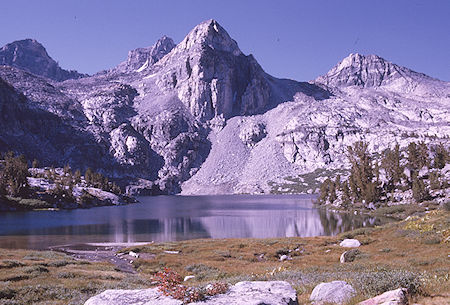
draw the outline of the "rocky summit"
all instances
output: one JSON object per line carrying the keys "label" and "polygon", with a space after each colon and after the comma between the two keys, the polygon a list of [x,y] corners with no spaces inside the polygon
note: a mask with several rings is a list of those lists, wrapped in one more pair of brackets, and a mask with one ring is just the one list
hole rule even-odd
{"label": "rocky summit", "polygon": [[16,41],[6,45],[0,49],[0,65],[13,66],[37,75],[42,76],[55,81],[63,81],[69,79],[77,79],[88,75],[81,74],[76,71],[68,71],[61,68],[56,61],[51,58],[44,47],[40,43],[33,39],[26,39],[24,40]]}
{"label": "rocky summit", "polygon": [[367,140],[372,151],[380,151],[397,143],[405,147],[409,142],[421,140],[427,143],[447,142],[450,131],[450,84],[394,64],[376,55],[351,54],[326,74],[308,83],[276,78],[266,73],[252,55],[245,55],[217,20],[208,20],[198,25],[178,44],[165,35],[152,46],[130,51],[126,60],[114,68],[91,76],[64,70],[49,56],[43,46],[34,40],[16,41],[0,49],[0,151],[14,150],[26,154],[29,159],[37,158],[44,165],[60,166],[68,163],[74,168],[94,168],[109,176],[135,184],[128,190],[145,191],[145,185],[151,185],[151,191],[189,194],[234,193],[267,193],[273,191],[274,185],[285,183],[287,178],[324,169],[337,169],[347,166],[345,154],[347,146],[359,140]]}

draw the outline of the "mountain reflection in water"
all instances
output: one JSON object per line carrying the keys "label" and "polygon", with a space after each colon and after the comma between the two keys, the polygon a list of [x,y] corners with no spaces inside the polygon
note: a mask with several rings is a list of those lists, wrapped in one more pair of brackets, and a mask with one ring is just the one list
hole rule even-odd
{"label": "mountain reflection in water", "polygon": [[360,227],[377,225],[381,223],[380,219],[331,212],[313,207],[312,203],[313,195],[224,195],[222,196],[173,196],[139,197],[141,203],[127,206],[92,208],[88,210],[56,211],[40,211],[13,213],[0,213],[0,247],[17,248],[33,248],[40,249],[55,245],[94,242],[115,242],[170,241],[200,238],[264,238],[279,237],[333,235]]}

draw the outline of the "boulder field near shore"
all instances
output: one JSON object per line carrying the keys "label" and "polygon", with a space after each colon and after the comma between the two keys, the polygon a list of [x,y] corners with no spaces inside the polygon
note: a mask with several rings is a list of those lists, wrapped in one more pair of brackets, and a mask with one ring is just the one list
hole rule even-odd
{"label": "boulder field near shore", "polygon": [[[299,305],[295,289],[288,282],[282,281],[246,281],[235,283],[227,292],[213,296],[201,301],[188,303],[194,305]],[[187,303],[165,295],[157,288],[148,288],[150,289],[132,290],[107,290],[87,300],[84,305],[182,305]],[[327,283],[321,283],[315,287],[311,295],[310,300],[312,304],[320,305],[327,304],[346,304],[355,296],[356,292],[352,286],[343,281],[334,281]],[[405,305],[409,304],[407,296],[407,289],[403,288],[399,288],[382,294],[359,303],[357,305]]]}

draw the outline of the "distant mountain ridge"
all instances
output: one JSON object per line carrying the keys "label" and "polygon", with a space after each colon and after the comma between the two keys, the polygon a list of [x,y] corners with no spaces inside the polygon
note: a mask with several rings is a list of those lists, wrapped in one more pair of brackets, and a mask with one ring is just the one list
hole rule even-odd
{"label": "distant mountain ridge", "polygon": [[316,82],[324,84],[330,87],[340,87],[357,86],[363,88],[388,87],[392,90],[410,92],[416,90],[418,86],[430,83],[439,84],[445,86],[445,82],[440,81],[422,73],[416,72],[388,61],[376,55],[363,55],[356,53],[352,53],[324,75],[317,78]]}
{"label": "distant mountain ridge", "polygon": [[69,79],[78,79],[87,76],[86,74],[82,74],[75,71],[68,71],[61,68],[56,61],[53,60],[48,54],[45,48],[37,41],[33,39],[25,39],[23,40],[15,41],[6,45],[0,49],[0,65],[4,65],[16,67],[40,76],[48,78],[55,81],[63,81]]}
{"label": "distant mountain ridge", "polygon": [[[51,81],[44,68],[51,64],[44,49],[32,42],[32,55],[17,58],[47,58],[42,64],[40,60],[31,60],[32,66],[43,66],[36,73],[16,65],[0,67],[0,80],[21,96],[25,109],[38,109],[63,122],[51,125],[58,137],[41,137],[42,129],[29,128],[27,116],[3,115],[4,129],[0,130],[0,150],[12,149],[26,154],[30,160],[35,157],[64,165],[69,162],[73,167],[100,169],[104,174],[134,183],[133,190],[155,189],[155,184],[162,192],[190,194],[279,192],[278,185],[288,185],[294,176],[329,169],[341,169],[348,166],[345,156],[347,146],[359,140],[367,140],[372,151],[379,151],[398,143],[404,146],[413,141],[423,140],[428,143],[449,142],[450,126],[450,84],[393,64],[375,55],[351,54],[326,74],[311,82],[278,79],[266,73],[252,55],[245,54],[217,21],[211,19],[197,25],[178,45],[165,35],[152,46],[130,51],[126,60],[114,68],[91,76],[69,78],[64,81]],[[27,137],[12,137],[11,130]],[[0,98],[11,100],[13,95],[7,94]],[[24,142],[33,139],[35,146]]]}

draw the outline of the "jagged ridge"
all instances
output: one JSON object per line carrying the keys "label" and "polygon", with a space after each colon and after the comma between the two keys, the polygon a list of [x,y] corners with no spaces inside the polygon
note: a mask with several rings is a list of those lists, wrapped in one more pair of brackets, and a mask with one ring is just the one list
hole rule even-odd
{"label": "jagged ridge", "polygon": [[[112,70],[104,71],[93,76],[51,84],[43,78],[12,68],[0,69],[1,76],[26,96],[29,104],[52,112],[87,138],[96,140],[88,144],[102,151],[103,157],[91,152],[85,152],[90,167],[104,169],[106,173],[120,177],[142,178],[154,181],[166,192],[205,193],[270,192],[269,181],[278,181],[288,175],[293,176],[323,167],[343,167],[346,147],[355,141],[366,138],[373,142],[373,147],[387,147],[397,141],[405,144],[413,138],[403,136],[409,132],[429,141],[449,133],[449,84],[395,65],[375,56],[352,55],[315,82],[305,83],[275,78],[264,72],[253,56],[243,54],[238,45],[215,20],[209,20],[195,27],[176,47],[171,38],[163,37],[154,46],[130,51],[128,59]],[[65,159],[75,167],[88,165],[70,155],[79,148],[70,141],[59,143]],[[21,151],[20,138],[4,140],[5,147]],[[27,149],[28,158],[34,158],[33,150]],[[36,144],[44,146],[45,142],[37,137]]]}

